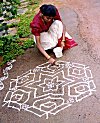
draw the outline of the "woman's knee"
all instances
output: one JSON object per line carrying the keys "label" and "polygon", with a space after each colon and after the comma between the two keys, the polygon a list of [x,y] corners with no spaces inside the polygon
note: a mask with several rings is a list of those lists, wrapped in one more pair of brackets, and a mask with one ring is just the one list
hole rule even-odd
{"label": "woman's knee", "polygon": [[62,28],[63,27],[63,23],[59,20],[55,20],[53,23],[53,25],[58,25],[56,26]]}
{"label": "woman's knee", "polygon": [[53,32],[58,32],[60,30],[61,33],[63,30],[63,25],[61,21],[57,20],[55,20],[52,24],[50,28],[48,29],[55,31]]}

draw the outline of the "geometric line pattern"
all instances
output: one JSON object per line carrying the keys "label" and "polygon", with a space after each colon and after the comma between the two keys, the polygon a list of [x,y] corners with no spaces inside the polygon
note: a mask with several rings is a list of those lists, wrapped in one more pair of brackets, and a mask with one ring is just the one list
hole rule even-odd
{"label": "geometric line pattern", "polygon": [[8,72],[11,68],[12,70],[13,65],[11,64],[17,60],[12,60],[9,62],[7,62],[7,66],[8,65],[4,70],[3,68],[3,72],[4,76],[0,78],[0,90],[3,90],[4,86],[3,81],[7,79],[9,75]]}
{"label": "geometric line pattern", "polygon": [[82,64],[76,63],[67,62],[63,61],[59,61],[58,60],[57,65],[50,65],[48,62],[40,65],[33,69],[31,69],[25,73],[24,73],[16,78],[11,80],[9,89],[4,99],[2,107],[3,106],[5,106],[10,107],[19,111],[24,110],[28,112],[32,113],[40,117],[41,117],[45,116],[47,120],[48,119],[50,115],[56,115],[56,114],[70,106],[71,106],[77,102],[81,101],[85,98],[88,97],[93,94],[94,91],[96,91],[96,87],[94,83],[93,78],[91,71],[88,66]]}

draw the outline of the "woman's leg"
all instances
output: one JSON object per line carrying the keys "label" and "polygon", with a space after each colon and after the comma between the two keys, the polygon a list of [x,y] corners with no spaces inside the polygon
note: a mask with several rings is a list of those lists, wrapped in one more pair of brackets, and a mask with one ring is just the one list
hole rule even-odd
{"label": "woman's leg", "polygon": [[63,29],[63,25],[61,21],[57,20],[55,20],[50,27],[48,33],[49,31],[49,34],[53,37],[51,38],[56,38],[57,40],[61,38],[62,37]]}
{"label": "woman's leg", "polygon": [[58,43],[58,39],[62,37],[63,27],[63,25],[61,21],[57,20],[55,20],[50,27],[48,31],[49,32],[44,32],[40,34],[40,38],[42,47],[46,50],[51,49],[57,46]]}
{"label": "woman's leg", "polygon": [[[45,32],[41,33],[40,37],[41,39],[41,44],[45,50],[51,49],[57,46],[61,46],[62,37],[63,31],[63,25],[61,21],[57,20],[55,20],[50,27],[48,31],[49,32]],[[65,45],[64,49],[72,48],[72,47],[77,45],[77,44],[70,35],[66,32],[65,35]]]}
{"label": "woman's leg", "polygon": [[49,31],[48,31],[50,34],[53,40],[53,42],[56,42],[56,46],[59,46],[60,48],[62,39],[63,29],[63,25],[61,21],[57,20],[55,20],[49,29]]}

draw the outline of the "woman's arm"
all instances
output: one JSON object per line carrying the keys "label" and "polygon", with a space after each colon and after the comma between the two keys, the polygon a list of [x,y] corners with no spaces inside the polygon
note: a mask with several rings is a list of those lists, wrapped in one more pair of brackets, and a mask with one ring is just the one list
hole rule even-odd
{"label": "woman's arm", "polygon": [[41,45],[40,36],[35,36],[36,40],[36,43],[37,47],[44,56],[45,56],[49,63],[54,64],[55,60],[56,59],[54,59],[49,55],[47,53]]}

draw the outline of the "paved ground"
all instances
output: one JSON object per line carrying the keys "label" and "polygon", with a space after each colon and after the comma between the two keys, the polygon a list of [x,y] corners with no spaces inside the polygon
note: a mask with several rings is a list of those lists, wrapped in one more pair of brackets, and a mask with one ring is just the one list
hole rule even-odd
{"label": "paved ground", "polygon": [[[55,0],[56,1],[48,0],[43,0],[43,3],[53,3],[58,7],[64,22],[67,28],[67,30],[74,38],[78,42],[78,46],[64,52],[63,58],[57,59],[59,66],[50,66],[49,64],[45,64],[46,60],[39,52],[36,48],[32,48],[28,49],[24,55],[17,58],[15,63],[13,63],[13,68],[8,71],[9,76],[4,82],[3,80],[4,87],[1,91],[0,98],[0,123],[100,123],[100,80],[100,75],[99,77],[100,69],[100,33],[99,35],[100,29],[100,12],[99,14],[100,8],[100,1],[98,0]],[[51,54],[53,57],[55,55]],[[7,76],[7,72],[5,70],[6,74]]]}

